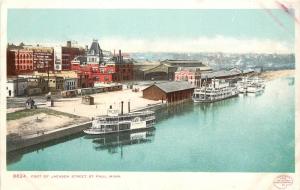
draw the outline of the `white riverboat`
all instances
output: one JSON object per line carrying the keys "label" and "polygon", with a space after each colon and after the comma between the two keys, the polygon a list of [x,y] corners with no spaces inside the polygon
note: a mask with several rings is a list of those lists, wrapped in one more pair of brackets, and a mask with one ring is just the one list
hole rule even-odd
{"label": "white riverboat", "polygon": [[256,77],[249,78],[245,77],[243,77],[242,80],[237,82],[237,87],[239,92],[242,93],[255,93],[262,92],[265,88],[265,81],[263,79]]}
{"label": "white riverboat", "polygon": [[117,110],[110,108],[108,111],[106,116],[100,116],[95,118],[92,122],[92,126],[84,131],[84,133],[89,134],[95,135],[113,133],[126,131],[130,131],[149,128],[153,127],[155,123],[155,112],[151,111],[132,112],[124,114],[119,114]]}
{"label": "white riverboat", "polygon": [[242,80],[238,81],[237,84],[237,88],[240,94],[241,93],[246,93],[247,92],[247,88],[249,85],[248,78],[246,77],[242,77]]}
{"label": "white riverboat", "polygon": [[193,101],[196,102],[213,102],[225,99],[236,96],[238,95],[238,91],[236,86],[234,85],[232,85],[228,82],[224,80],[214,79],[212,79],[212,83],[207,86],[205,85],[199,88],[197,88],[194,90],[193,97]]}
{"label": "white riverboat", "polygon": [[263,92],[265,87],[263,85],[259,84],[258,84],[252,83],[254,84],[250,84],[247,88],[247,93],[256,93]]}
{"label": "white riverboat", "polygon": [[258,93],[264,91],[265,87],[265,81],[262,79],[258,77],[252,77],[254,78],[250,78],[249,81],[250,85],[247,88],[247,93]]}

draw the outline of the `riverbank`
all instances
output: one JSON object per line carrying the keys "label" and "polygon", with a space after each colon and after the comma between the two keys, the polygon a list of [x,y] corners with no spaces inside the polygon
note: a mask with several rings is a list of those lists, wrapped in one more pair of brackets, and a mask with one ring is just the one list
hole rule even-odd
{"label": "riverbank", "polygon": [[43,133],[75,124],[85,122],[89,120],[88,118],[78,116],[66,113],[53,110],[46,108],[40,108],[36,109],[28,109],[20,110],[13,112],[7,114],[7,134],[10,135],[18,136],[22,138],[25,136],[41,133]]}
{"label": "riverbank", "polygon": [[260,74],[260,77],[264,78],[265,80],[269,81],[280,78],[295,76],[295,70],[280,70],[276,71],[265,71]]}
{"label": "riverbank", "polygon": [[121,133],[103,136],[91,136],[80,134],[66,137],[47,143],[17,151],[7,158],[7,171],[115,171],[136,172],[140,171],[155,172],[275,172],[279,173],[294,172],[294,160],[295,98],[295,86],[293,77],[269,81],[264,92],[256,96],[245,95],[209,104],[197,104],[189,102],[167,107],[157,112],[157,121],[155,125],[155,130],[139,132]]}
{"label": "riverbank", "polygon": [[[99,115],[105,115],[109,106],[112,105],[114,109],[121,110],[121,106],[120,102],[123,101],[124,105],[123,109],[124,113],[128,113],[128,102],[130,102],[130,107],[131,111],[135,111],[147,109],[158,109],[165,106],[159,101],[155,101],[144,99],[142,96],[142,90],[147,86],[141,86],[141,85],[136,87],[141,89],[137,92],[127,89],[120,91],[110,92],[98,94],[93,94],[95,105],[87,105],[81,103],[81,97],[62,99],[58,99],[53,107],[42,106],[36,110],[20,110],[11,112],[7,111],[7,135],[8,145],[7,151],[13,150],[59,138],[82,131],[81,124],[90,121],[92,117]],[[267,80],[273,80],[279,78],[290,76],[294,76],[294,70],[282,70],[278,71],[267,71],[260,74],[261,77]],[[68,129],[71,125],[72,130]]]}

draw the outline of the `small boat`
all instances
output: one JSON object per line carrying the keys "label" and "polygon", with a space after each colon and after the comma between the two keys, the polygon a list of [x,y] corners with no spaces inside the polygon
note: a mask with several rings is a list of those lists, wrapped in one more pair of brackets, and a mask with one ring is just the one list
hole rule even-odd
{"label": "small boat", "polygon": [[119,114],[117,110],[110,108],[108,111],[106,116],[100,116],[93,119],[91,127],[85,130],[82,131],[87,134],[94,135],[105,134],[121,132],[126,131],[130,131],[149,128],[153,127],[155,123],[155,112],[152,111],[132,112],[124,114]]}
{"label": "small boat", "polygon": [[207,86],[205,85],[199,88],[197,88],[194,90],[193,97],[193,101],[196,102],[213,102],[225,99],[239,95],[238,94],[238,90],[236,86],[234,85],[230,85],[230,83],[225,81],[225,80],[216,79],[212,79],[212,83]]}

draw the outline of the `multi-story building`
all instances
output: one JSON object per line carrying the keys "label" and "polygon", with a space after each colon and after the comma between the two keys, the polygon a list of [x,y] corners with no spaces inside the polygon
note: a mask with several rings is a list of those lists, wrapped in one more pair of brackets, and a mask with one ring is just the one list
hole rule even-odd
{"label": "multi-story building", "polygon": [[191,84],[195,86],[199,86],[200,84],[201,76],[201,72],[199,68],[193,68],[187,67],[185,68],[179,68],[175,73],[175,81],[187,81]]}
{"label": "multi-story building", "polygon": [[177,81],[187,81],[191,84],[195,86],[200,86],[201,84],[201,75],[205,73],[211,72],[211,68],[210,68],[206,66],[203,66],[199,67],[178,67],[177,72],[176,70],[174,80]]}
{"label": "multi-story building", "polygon": [[126,80],[133,80],[133,63],[131,59],[127,58],[124,59],[120,49],[119,54],[112,56],[112,54],[107,51],[103,51],[100,46],[97,40],[93,40],[93,41],[85,56],[78,56],[73,59],[71,69],[77,72],[78,76],[78,80],[79,86],[83,88],[86,87],[93,87],[94,83],[101,82],[105,83],[118,82]]}
{"label": "multi-story building", "polygon": [[33,69],[34,71],[43,72],[54,71],[54,49],[49,47],[44,47],[37,46],[33,47],[28,47],[29,50],[30,48],[33,52]]}
{"label": "multi-story building", "polygon": [[71,41],[67,41],[67,46],[65,46],[61,47],[61,55],[62,65],[61,70],[63,71],[67,71],[71,70],[71,62],[74,58],[78,56],[83,55],[85,54],[85,50],[81,48],[77,47],[73,47]]}
{"label": "multi-story building", "polygon": [[32,50],[24,49],[9,49],[8,47],[7,52],[7,75],[9,76],[14,75],[25,74],[33,72],[34,68],[33,67],[33,52]]}
{"label": "multi-story building", "polygon": [[19,46],[11,45],[10,44],[7,48],[7,74],[10,75],[28,74],[34,71],[44,72],[49,71],[53,71],[54,69],[54,53],[53,48],[37,46],[26,46],[23,44]]}
{"label": "multi-story building", "polygon": [[89,48],[86,55],[87,59],[87,64],[99,64],[103,63],[103,52],[97,40],[94,39],[91,45],[90,50]]}

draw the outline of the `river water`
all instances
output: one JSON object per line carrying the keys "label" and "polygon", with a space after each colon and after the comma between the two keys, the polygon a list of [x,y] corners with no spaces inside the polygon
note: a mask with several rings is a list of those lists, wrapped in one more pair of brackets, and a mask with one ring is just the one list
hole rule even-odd
{"label": "river water", "polygon": [[19,170],[38,171],[166,171],[229,172],[294,172],[295,158],[295,93],[294,78],[282,78],[267,83],[265,92],[259,95],[245,95],[209,104],[196,104],[191,102],[167,108],[157,112],[157,123],[154,130],[125,133],[117,135],[109,135],[102,137],[93,137],[82,134],[75,135],[62,139],[9,154],[7,158],[7,169],[13,171]]}

